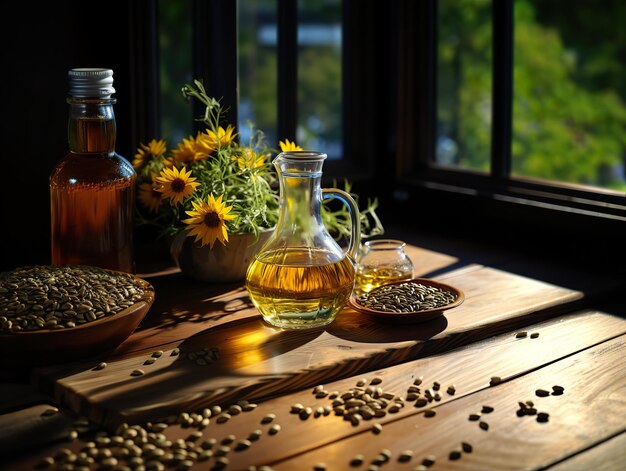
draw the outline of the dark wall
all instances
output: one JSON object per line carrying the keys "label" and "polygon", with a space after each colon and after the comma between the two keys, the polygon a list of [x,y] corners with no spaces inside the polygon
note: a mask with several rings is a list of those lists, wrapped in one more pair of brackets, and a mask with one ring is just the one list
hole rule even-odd
{"label": "dark wall", "polygon": [[114,84],[118,101],[115,107],[118,129],[117,151],[128,158],[131,157],[130,135],[128,2],[121,0],[109,1],[104,8],[102,3],[71,0],[61,0],[53,2],[11,2],[3,6],[0,33],[0,41],[2,72],[0,95],[2,122],[0,126],[1,163],[0,236],[1,257],[0,270],[5,270],[28,264],[45,264],[50,262],[50,246],[49,175],[57,160],[67,153],[67,70],[76,67],[106,67],[114,69]]}

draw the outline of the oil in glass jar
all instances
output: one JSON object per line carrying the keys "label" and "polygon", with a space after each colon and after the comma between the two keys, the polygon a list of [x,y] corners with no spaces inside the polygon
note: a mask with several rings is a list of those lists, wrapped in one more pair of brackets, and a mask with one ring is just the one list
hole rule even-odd
{"label": "oil in glass jar", "polygon": [[400,240],[388,239],[383,239],[379,240],[365,241],[363,249],[357,261],[355,290],[360,294],[368,292],[382,285],[394,282],[411,279],[413,275],[413,263],[404,250],[406,243]]}

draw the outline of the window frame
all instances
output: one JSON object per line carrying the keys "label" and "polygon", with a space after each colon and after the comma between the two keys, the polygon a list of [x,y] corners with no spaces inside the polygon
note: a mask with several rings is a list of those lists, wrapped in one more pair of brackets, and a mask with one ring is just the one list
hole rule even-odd
{"label": "window frame", "polygon": [[[400,87],[398,100],[400,104],[400,123],[398,131],[398,155],[399,167],[397,183],[404,194],[412,188],[429,189],[438,192],[448,192],[472,196],[481,196],[481,205],[486,206],[486,199],[509,203],[509,211],[515,212],[519,204],[580,216],[580,225],[591,219],[609,219],[624,224],[626,220],[626,195],[599,188],[511,175],[512,116],[513,94],[514,0],[492,0],[493,61],[492,92],[491,165],[489,173],[440,166],[435,162],[437,67],[437,0],[425,0],[414,4],[409,0],[401,0],[398,12],[399,21],[404,18],[399,44],[399,61],[406,70],[399,69]],[[417,93],[411,92],[417,82]],[[410,77],[403,81],[403,76]]]}
{"label": "window frame", "polygon": [[[437,66],[437,0],[397,0],[382,10],[377,0],[343,0],[343,92],[344,156],[340,161],[327,161],[324,174],[327,182],[349,177],[359,195],[380,198],[388,221],[404,221],[406,212],[414,211],[415,203],[425,198],[440,211],[454,212],[458,205],[468,208],[472,223],[487,227],[504,222],[544,233],[574,228],[581,238],[589,237],[620,241],[626,236],[626,195],[564,183],[510,176],[513,88],[513,18],[514,0],[492,0],[493,54],[491,168],[489,174],[440,166],[435,163]],[[209,93],[224,97],[225,104],[236,111],[238,106],[237,5],[233,0],[194,0],[194,74],[204,79]],[[158,47],[157,0],[130,2],[131,34],[130,68],[133,97],[133,142],[142,142],[159,134],[158,105]],[[279,134],[293,140],[297,121],[297,3],[291,0],[278,0],[279,42],[278,88]],[[207,44],[219,45],[220,54],[209,54]]]}

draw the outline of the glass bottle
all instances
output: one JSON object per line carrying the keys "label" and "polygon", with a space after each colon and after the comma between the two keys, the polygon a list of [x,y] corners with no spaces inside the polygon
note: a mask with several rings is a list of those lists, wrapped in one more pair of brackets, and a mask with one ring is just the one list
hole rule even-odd
{"label": "glass bottle", "polygon": [[[279,217],[275,230],[257,253],[246,274],[246,286],[251,300],[269,324],[285,328],[310,328],[330,324],[345,305],[354,288],[356,255],[360,244],[360,227],[358,206],[350,195],[339,189],[321,189],[322,166],[326,156],[322,152],[282,152],[273,161],[278,173],[280,186],[280,204]],[[322,199],[336,198],[348,206],[351,219],[351,238],[345,253],[324,227],[320,212]]]}
{"label": "glass bottle", "polygon": [[95,266],[134,274],[133,220],[136,173],[132,165],[115,151],[116,125],[113,107],[116,101],[111,95],[115,92],[113,86],[113,73],[112,69],[81,68],[69,70],[69,108],[68,131],[69,153],[57,163],[50,175],[51,219],[51,262],[56,265],[75,264]]}
{"label": "glass bottle", "polygon": [[413,275],[413,263],[404,250],[406,243],[400,240],[388,239],[379,239],[365,242],[363,249],[358,259],[356,274],[356,290],[360,293],[365,293],[370,291],[375,288],[384,284],[411,279]]}

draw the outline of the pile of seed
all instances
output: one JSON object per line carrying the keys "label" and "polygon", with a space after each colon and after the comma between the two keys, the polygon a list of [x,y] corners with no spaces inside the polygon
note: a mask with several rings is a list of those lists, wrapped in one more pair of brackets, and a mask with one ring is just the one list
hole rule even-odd
{"label": "pile of seed", "polygon": [[147,284],[129,274],[116,272],[96,267],[84,266],[44,266],[20,267],[12,271],[0,273],[0,332],[12,332],[72,328],[118,312],[134,304],[144,296]]}
{"label": "pile of seed", "polygon": [[442,307],[453,303],[456,299],[456,293],[433,286],[426,285],[413,281],[396,284],[384,285],[374,289],[368,293],[364,293],[356,298],[359,304],[370,309],[381,311],[404,313],[428,310]]}
{"label": "pile of seed", "polygon": [[[305,406],[299,403],[292,405],[290,412],[299,416],[301,420],[306,420],[310,417],[316,418],[329,415],[332,411],[336,416],[342,416],[343,420],[348,421],[354,426],[358,426],[362,422],[384,417],[388,414],[398,413],[407,403],[411,403],[418,408],[422,408],[435,401],[441,401],[442,397],[440,393],[441,384],[435,380],[430,388],[422,387],[423,377],[416,377],[406,392],[406,396],[399,395],[389,391],[385,391],[380,385],[383,380],[379,377],[375,377],[370,380],[364,379],[359,379],[354,386],[343,392],[337,391],[327,391],[322,384],[313,388],[312,393],[317,399],[326,398],[331,401],[331,405],[313,408]],[[382,425],[375,423],[371,429],[372,433],[379,434],[382,430]],[[425,409],[424,416],[429,418],[436,415],[435,409]],[[455,385],[449,385],[446,390],[447,395],[454,395],[456,391]]]}
{"label": "pile of seed", "polygon": [[[220,440],[214,437],[205,436],[204,431],[214,417],[219,424],[219,418],[229,413],[234,415],[256,409],[256,404],[243,400],[222,410],[221,406],[216,405],[191,413],[184,412],[165,418],[161,421],[142,425],[121,424],[114,433],[100,431],[88,438],[77,430],[72,430],[68,437],[68,441],[74,441],[79,437],[84,440],[81,449],[74,451],[64,448],[45,458],[38,464],[38,468],[72,469],[76,470],[105,469],[163,470],[167,469],[186,470],[199,463],[212,465],[210,469],[226,469],[230,463],[228,456],[232,452],[242,452],[253,446],[263,435],[263,431],[259,429],[252,432],[246,437],[237,437],[231,434],[224,437]],[[170,439],[165,433],[172,424],[187,429],[193,429],[186,438]],[[279,424],[273,424],[267,431],[268,435],[275,435],[280,429]],[[253,466],[249,468],[259,471],[272,471],[268,466]],[[56,408],[44,414],[49,415],[59,412]]]}

